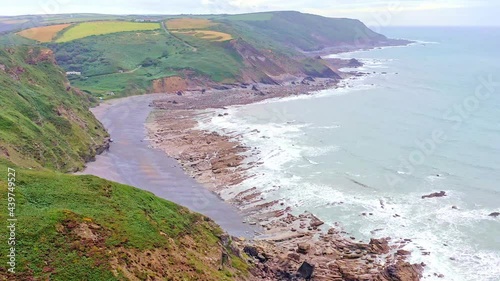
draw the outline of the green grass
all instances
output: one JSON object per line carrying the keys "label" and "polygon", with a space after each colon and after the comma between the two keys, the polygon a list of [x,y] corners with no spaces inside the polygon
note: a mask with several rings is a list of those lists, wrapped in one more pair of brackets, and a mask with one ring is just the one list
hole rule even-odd
{"label": "green grass", "polygon": [[281,50],[292,47],[307,51],[312,51],[339,44],[354,44],[368,40],[383,40],[387,38],[372,31],[358,20],[339,18],[329,18],[296,12],[273,12],[271,18],[265,19],[263,15],[255,14],[251,16],[244,15],[242,16],[251,18],[260,16],[260,20],[238,20],[238,15],[235,19],[230,16],[224,19],[236,33],[241,35],[248,42],[256,46],[267,47],[271,47],[276,50]]}
{"label": "green grass", "polygon": [[[56,281],[77,280],[127,280],[130,274],[141,280],[188,280],[227,281],[248,274],[248,266],[243,259],[230,253],[230,264],[222,270],[218,270],[222,251],[232,253],[221,245],[222,230],[206,217],[139,189],[91,176],[78,176],[57,172],[53,170],[67,171],[82,166],[87,157],[93,154],[93,145],[100,142],[106,134],[101,125],[88,110],[89,96],[81,92],[67,88],[67,81],[58,67],[54,65],[48,50],[30,47],[22,47],[15,49],[0,50],[0,63],[6,70],[0,70],[0,201],[6,203],[8,191],[15,194],[16,240],[16,275],[6,272],[7,255],[0,257],[0,280],[52,280]],[[7,168],[15,169],[15,190],[9,190]],[[7,230],[8,212],[0,212],[2,227]],[[0,251],[7,254],[11,245],[0,242]],[[7,241],[9,231],[1,231],[0,240]],[[154,266],[150,256],[152,252],[157,253]],[[146,259],[148,263],[140,262]]]}
{"label": "green grass", "polygon": [[29,167],[38,167],[42,166],[62,171],[72,171],[83,167],[85,161],[89,160],[95,153],[95,148],[102,143],[104,138],[107,134],[102,126],[88,110],[91,103],[90,97],[78,91],[67,87],[67,82],[60,69],[53,64],[49,55],[44,61],[44,51],[38,48],[23,47],[18,49],[0,50],[0,63],[6,68],[6,72],[0,70],[0,147],[8,153],[0,152],[0,158],[8,158],[13,162]]}
{"label": "green grass", "polygon": [[[192,212],[171,202],[159,198],[150,193],[128,186],[122,185],[91,176],[73,176],[48,171],[40,172],[24,170],[0,160],[0,170],[6,176],[7,166],[16,168],[16,215],[18,222],[16,231],[17,267],[17,280],[27,280],[33,277],[37,280],[119,280],[111,272],[112,267],[110,261],[114,258],[123,256],[126,251],[143,252],[149,250],[164,249],[165,253],[172,256],[174,265],[164,268],[168,275],[176,280],[184,280],[186,272],[176,272],[176,263],[180,260],[191,260],[189,281],[201,278],[205,280],[233,280],[216,267],[204,261],[205,252],[214,251],[219,248],[219,235],[223,233],[218,227],[201,215]],[[82,239],[75,231],[82,225],[98,226],[91,231],[99,238],[95,241]],[[232,255],[233,269],[229,269],[232,274],[245,274],[249,268],[244,261]],[[6,179],[3,175],[0,179],[0,191],[3,199],[8,190]],[[7,253],[7,243],[0,243],[0,251]],[[1,241],[6,241],[7,231],[1,231],[0,236]],[[187,246],[182,240],[189,236],[193,243]],[[0,220],[6,222],[6,212],[0,212]],[[0,278],[6,278],[7,274],[0,270]],[[5,255],[1,257],[2,264],[6,264]]]}
{"label": "green grass", "polygon": [[264,12],[262,13],[253,13],[237,15],[224,16],[223,18],[226,19],[237,21],[266,21],[271,20],[273,16],[273,12]]}
{"label": "green grass", "polygon": [[120,32],[134,31],[155,30],[160,29],[160,23],[139,23],[135,22],[115,21],[97,21],[95,22],[85,22],[75,25],[64,32],[56,41],[57,43],[67,42],[91,36],[101,35]]}
{"label": "green grass", "polygon": [[[55,52],[58,64],[66,71],[82,71],[82,77],[71,77],[72,84],[83,89],[96,97],[106,97],[107,92],[114,92],[116,97],[147,93],[151,88],[153,80],[174,75],[178,75],[186,78],[195,77],[216,82],[241,82],[243,77],[265,77],[265,70],[248,67],[249,63],[235,51],[234,45],[240,42],[258,50],[252,55],[268,54],[268,58],[292,73],[302,73],[309,75],[328,72],[327,67],[317,61],[307,60],[302,51],[315,51],[326,47],[346,44],[373,43],[387,38],[372,31],[359,21],[348,19],[336,19],[295,12],[268,12],[239,15],[217,15],[189,16],[192,18],[210,20],[215,23],[209,30],[231,34],[234,40],[223,42],[211,42],[202,37],[178,33],[170,33],[160,28],[160,23],[143,23],[129,22],[142,16],[116,16],[120,21],[94,21],[108,18],[111,16],[86,14],[45,16],[40,18],[26,17],[27,19],[44,23],[87,20],[92,21],[80,23],[62,33],[59,41],[73,40],[68,42],[45,44]],[[0,36],[0,44],[28,44],[33,45],[38,43],[11,36]],[[139,26],[149,26],[156,30],[125,31],[128,24],[132,30]],[[154,20],[164,20],[185,17],[186,16],[150,16]],[[79,37],[101,33],[113,32],[113,33],[81,38]],[[103,30],[96,31],[98,23],[106,26]],[[140,70],[129,72],[141,66]],[[25,19],[20,16],[14,19]]]}
{"label": "green grass", "polygon": [[[54,50],[58,62],[65,70],[82,71],[82,77],[72,78],[72,83],[77,87],[90,92],[96,96],[102,96],[108,92],[114,92],[119,96],[142,93],[146,92],[152,86],[152,80],[175,75],[183,75],[183,70],[188,69],[197,75],[207,77],[215,81],[236,80],[239,76],[243,66],[242,59],[228,48],[228,42],[212,42],[192,36],[178,34],[174,36],[161,31],[145,31],[140,33],[134,32],[126,32],[86,38],[61,44],[51,44],[47,46]],[[148,58],[153,62],[138,69]],[[134,73],[127,73],[135,69],[137,69]]]}

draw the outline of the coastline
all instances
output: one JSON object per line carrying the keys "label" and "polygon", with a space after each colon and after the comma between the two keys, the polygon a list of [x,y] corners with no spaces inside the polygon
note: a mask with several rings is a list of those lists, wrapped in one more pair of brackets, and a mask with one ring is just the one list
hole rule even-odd
{"label": "coastline", "polygon": [[[406,260],[410,253],[400,249],[411,240],[403,239],[389,243],[390,238],[373,239],[367,244],[356,242],[354,237],[348,237],[338,228],[326,229],[323,222],[310,213],[294,214],[292,208],[279,201],[265,202],[255,186],[254,188],[226,194],[223,199],[238,207],[250,225],[259,225],[264,229],[264,233],[251,242],[252,247],[247,254],[256,258],[259,280],[275,280],[284,276],[294,276],[300,266],[306,264],[315,266],[315,280],[420,280],[424,264],[409,264]],[[316,91],[338,87],[338,81],[329,79],[307,79],[280,86],[258,86],[227,90],[215,90],[204,93],[190,93],[179,95],[166,95],[161,99],[153,101],[152,106],[156,108],[148,122],[147,126],[153,146],[163,151],[170,157],[175,158],[187,173],[208,189],[220,195],[230,187],[238,185],[246,179],[258,175],[249,175],[245,172],[260,163],[245,163],[245,155],[255,155],[259,152],[240,144],[237,137],[224,136],[197,128],[197,119],[204,115],[203,110],[225,109],[225,106],[249,104],[272,98],[280,98],[312,93]],[[392,279],[391,274],[398,277],[402,279]]]}
{"label": "coastline", "polygon": [[161,97],[161,95],[151,95],[135,96],[108,101],[92,109],[93,113],[108,131],[113,139],[108,150],[97,156],[96,161],[87,163],[86,170],[75,174],[84,175],[93,175],[113,181],[133,186],[153,193],[160,198],[166,199],[207,216],[213,220],[231,235],[252,238],[259,229],[242,223],[243,218],[237,209],[222,201],[219,197],[202,186],[184,173],[175,160],[165,156],[163,153],[151,148],[146,138],[146,132],[144,124],[152,109],[149,105],[154,99]]}

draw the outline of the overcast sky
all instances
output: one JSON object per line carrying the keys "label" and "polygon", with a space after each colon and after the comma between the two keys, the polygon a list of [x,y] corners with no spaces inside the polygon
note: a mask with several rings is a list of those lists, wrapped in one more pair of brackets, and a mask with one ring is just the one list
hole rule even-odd
{"label": "overcast sky", "polygon": [[0,15],[46,14],[63,13],[96,13],[119,14],[199,14],[222,13],[236,13],[283,10],[293,10],[333,17],[344,17],[360,19],[371,26],[432,25],[473,25],[500,26],[500,1],[496,0],[326,0],[186,0],[43,0],[22,0],[4,1],[0,10]]}

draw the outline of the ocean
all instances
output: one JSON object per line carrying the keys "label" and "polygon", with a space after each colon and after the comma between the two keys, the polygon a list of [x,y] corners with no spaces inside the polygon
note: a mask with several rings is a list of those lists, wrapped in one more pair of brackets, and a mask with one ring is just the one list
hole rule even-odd
{"label": "ocean", "polygon": [[[267,200],[280,200],[293,207],[297,214],[309,210],[331,226],[338,222],[348,234],[366,242],[372,237],[386,237],[412,239],[405,249],[412,251],[411,262],[426,264],[424,280],[465,280],[500,281],[500,218],[490,217],[490,213],[500,211],[500,28],[427,28],[386,28],[382,32],[389,37],[416,40],[411,46],[386,48],[333,55],[342,58],[357,58],[365,64],[356,71],[367,72],[368,76],[344,81],[342,88],[321,91],[314,94],[271,100],[249,105],[229,107],[228,116],[218,117],[219,111],[213,111],[201,120],[200,128],[237,136],[246,146],[259,148],[260,154],[249,157],[247,161],[260,160],[263,164],[247,172],[258,175],[233,188],[242,190],[254,186],[261,190]],[[422,199],[422,195],[445,190],[447,197]]]}

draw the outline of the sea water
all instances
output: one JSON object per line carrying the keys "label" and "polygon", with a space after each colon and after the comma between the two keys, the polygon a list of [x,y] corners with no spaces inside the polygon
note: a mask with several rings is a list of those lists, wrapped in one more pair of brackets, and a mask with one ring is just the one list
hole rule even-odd
{"label": "sea water", "polygon": [[[228,116],[220,117],[215,111],[201,122],[200,128],[240,135],[244,144],[261,152],[250,160],[264,163],[248,172],[256,175],[235,188],[243,189],[255,186],[261,190],[267,200],[281,200],[292,206],[296,212],[311,211],[331,226],[338,221],[349,235],[365,241],[372,237],[391,237],[395,239],[412,239],[405,249],[412,251],[411,262],[426,263],[425,280],[467,280],[500,281],[500,218],[490,217],[490,213],[500,211],[500,28],[391,28],[383,31],[388,37],[416,40],[411,46],[387,48],[334,55],[343,58],[358,58],[365,66],[356,70],[370,74],[366,77],[343,81],[343,88],[320,91],[314,94],[266,101],[250,105],[230,107]],[[421,200],[421,195],[444,190],[448,196]],[[433,273],[444,274],[444,279],[440,279]]]}

